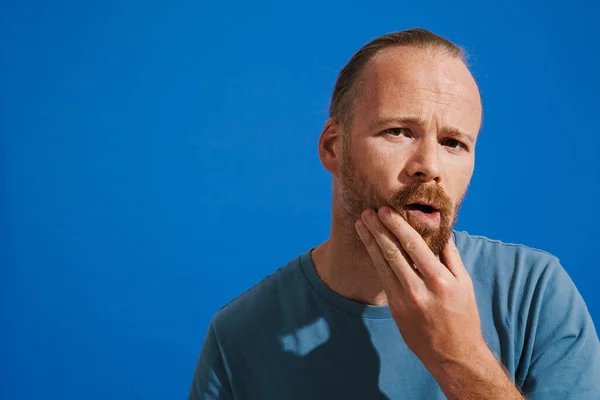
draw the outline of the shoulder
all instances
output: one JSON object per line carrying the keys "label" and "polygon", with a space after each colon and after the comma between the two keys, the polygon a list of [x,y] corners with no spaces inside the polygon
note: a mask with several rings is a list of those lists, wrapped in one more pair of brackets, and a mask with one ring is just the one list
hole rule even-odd
{"label": "shoulder", "polygon": [[539,275],[550,269],[561,269],[560,260],[554,255],[547,251],[522,244],[510,243],[480,235],[473,235],[463,231],[454,231],[454,238],[464,263],[471,274],[478,274],[497,275],[496,278],[504,276],[514,279],[514,275]]}
{"label": "shoulder", "polygon": [[528,261],[541,260],[551,262],[558,261],[557,257],[549,252],[544,250],[535,248],[522,244],[510,243],[480,235],[474,235],[464,231],[454,231],[455,242],[460,252],[470,256],[476,254],[482,257],[502,257],[506,259],[515,259],[523,256]]}
{"label": "shoulder", "polygon": [[[549,252],[520,244],[508,243],[483,236],[471,235],[466,232],[455,232],[455,240],[465,266],[473,280],[476,290],[481,294],[480,299],[483,304],[494,300],[494,307],[501,311],[513,326],[525,325],[528,317],[531,321],[531,313],[539,312],[540,308],[556,301],[564,302],[569,296],[578,295],[573,282],[561,264],[559,258]],[[561,298],[556,298],[555,293],[562,293]]]}
{"label": "shoulder", "polygon": [[467,232],[455,232],[455,241],[461,255],[462,260],[474,283],[477,290],[493,297],[498,301],[505,303],[507,312],[511,313],[531,306],[531,302],[536,301],[542,293],[547,292],[547,288],[553,284],[569,287],[574,287],[572,282],[556,256],[546,251],[521,244],[509,243],[482,236],[468,234]]}
{"label": "shoulder", "polygon": [[305,286],[303,281],[304,277],[300,264],[300,255],[289,261],[286,265],[282,266],[220,308],[211,319],[211,324],[217,336],[221,338],[232,338],[239,337],[239,332],[243,331],[247,333],[257,332],[267,326],[272,325],[274,320],[281,319],[293,303],[293,298],[298,298]]}

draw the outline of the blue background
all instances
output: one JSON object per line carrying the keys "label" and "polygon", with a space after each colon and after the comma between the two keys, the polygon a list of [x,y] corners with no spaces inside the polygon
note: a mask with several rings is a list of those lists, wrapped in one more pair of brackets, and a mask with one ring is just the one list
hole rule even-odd
{"label": "blue background", "polygon": [[221,306],[294,257],[328,238],[332,179],[318,161],[317,140],[327,116],[330,94],[337,74],[354,51],[377,35],[421,25],[467,48],[484,101],[484,122],[477,148],[476,170],[457,229],[543,249],[557,255],[581,292],[597,326],[600,320],[598,257],[599,195],[598,69],[598,1],[516,1],[493,5],[481,1],[348,3],[344,2],[233,2],[155,1],[101,2],[2,0],[0,11],[0,244],[0,399],[174,399],[187,397],[193,369],[210,318]]}

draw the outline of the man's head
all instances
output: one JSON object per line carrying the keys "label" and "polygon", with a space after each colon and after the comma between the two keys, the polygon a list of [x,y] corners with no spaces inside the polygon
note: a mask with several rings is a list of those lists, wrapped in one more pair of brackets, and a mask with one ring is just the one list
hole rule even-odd
{"label": "man's head", "polygon": [[473,173],[475,144],[481,121],[481,103],[477,86],[466,65],[462,50],[445,39],[425,30],[410,30],[383,36],[372,41],[356,53],[340,73],[333,93],[329,119],[324,127],[319,146],[321,159],[325,167],[334,174],[334,205],[352,225],[364,209],[389,205],[402,215],[423,237],[435,254],[439,254],[450,237],[457,213]]}

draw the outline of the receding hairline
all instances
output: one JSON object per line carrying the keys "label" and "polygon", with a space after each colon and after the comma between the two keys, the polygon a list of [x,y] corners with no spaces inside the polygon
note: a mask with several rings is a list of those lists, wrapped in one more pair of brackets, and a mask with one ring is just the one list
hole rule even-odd
{"label": "receding hairline", "polygon": [[464,49],[445,38],[425,29],[415,28],[403,31],[394,32],[375,38],[354,53],[348,62],[341,70],[336,81],[332,95],[330,109],[330,117],[338,121],[342,126],[350,129],[355,100],[360,96],[364,73],[377,57],[387,49],[404,48],[420,49],[434,53],[447,55],[452,58],[461,60],[469,72],[468,56]]}
{"label": "receding hairline", "polygon": [[361,95],[365,80],[365,74],[369,72],[369,68],[381,57],[383,53],[387,53],[394,50],[405,48],[409,51],[414,49],[423,51],[435,56],[447,56],[454,59],[460,60],[470,74],[470,71],[467,62],[461,57],[457,56],[444,48],[441,48],[431,44],[429,45],[422,46],[410,44],[402,44],[383,48],[374,53],[358,72],[355,79],[347,93],[349,100],[349,111],[352,115],[354,108],[354,103]]}

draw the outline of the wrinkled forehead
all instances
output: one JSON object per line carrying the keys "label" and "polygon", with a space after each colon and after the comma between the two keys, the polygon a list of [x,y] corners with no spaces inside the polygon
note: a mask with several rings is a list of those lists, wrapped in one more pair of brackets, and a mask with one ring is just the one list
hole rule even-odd
{"label": "wrinkled forehead", "polygon": [[443,50],[402,46],[386,49],[377,54],[365,67],[361,75],[354,105],[355,116],[367,119],[369,115],[392,114],[419,114],[423,113],[432,115],[421,115],[425,119],[435,116],[450,120],[452,124],[463,125],[463,128],[474,133],[478,132],[481,121],[481,101],[477,84],[463,61],[459,58],[449,55]]}

